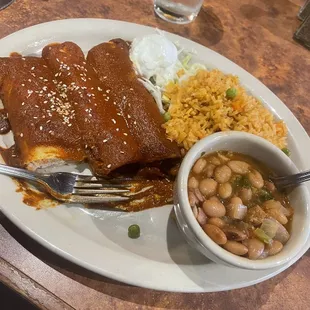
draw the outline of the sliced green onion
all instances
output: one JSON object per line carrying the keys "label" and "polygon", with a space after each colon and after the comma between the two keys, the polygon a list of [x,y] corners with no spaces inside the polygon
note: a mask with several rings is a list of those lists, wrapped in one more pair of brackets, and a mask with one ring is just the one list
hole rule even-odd
{"label": "sliced green onion", "polygon": [[169,112],[165,112],[167,113],[164,113],[163,117],[164,117],[165,122],[169,121],[171,118],[171,116]]}
{"label": "sliced green onion", "polygon": [[282,148],[282,151],[288,156],[290,156],[291,153],[289,149],[287,148]]}
{"label": "sliced green onion", "polygon": [[227,89],[226,93],[226,97],[229,99],[234,99],[236,97],[237,93],[237,89],[233,87],[228,89]]}
{"label": "sliced green onion", "polygon": [[254,230],[254,233],[258,239],[267,244],[271,244],[270,243],[272,239],[260,228],[258,228]]}
{"label": "sliced green onion", "polygon": [[140,236],[140,229],[139,225],[135,224],[134,224],[130,226],[129,225],[128,232],[128,237],[132,238],[133,239],[139,238]]}

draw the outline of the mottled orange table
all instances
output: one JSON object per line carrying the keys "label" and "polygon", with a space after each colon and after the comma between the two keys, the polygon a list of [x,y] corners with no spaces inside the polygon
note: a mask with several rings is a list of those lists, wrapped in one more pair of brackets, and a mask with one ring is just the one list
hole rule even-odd
{"label": "mottled orange table", "polygon": [[[186,37],[202,44],[224,55],[244,68],[262,81],[283,100],[295,114],[310,134],[310,52],[293,41],[292,37],[300,22],[296,16],[303,0],[206,0],[196,22],[184,26],[169,24],[154,16],[151,0],[20,0],[16,0],[14,4],[0,12],[0,38],[28,26],[52,20],[69,18],[88,17],[118,19],[157,27]],[[130,286],[116,282],[90,272],[70,263],[50,252],[25,235],[2,215],[0,215],[0,280],[28,298],[43,309],[223,309],[310,309],[310,251],[290,269],[263,283],[250,287],[233,291],[216,293],[196,294],[164,293]]]}

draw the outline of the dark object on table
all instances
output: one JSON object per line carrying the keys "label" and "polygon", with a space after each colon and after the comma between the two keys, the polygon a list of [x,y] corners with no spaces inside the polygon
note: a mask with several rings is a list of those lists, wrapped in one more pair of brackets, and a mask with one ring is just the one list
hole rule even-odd
{"label": "dark object on table", "polygon": [[310,15],[310,0],[307,0],[303,6],[300,10],[298,14],[298,18],[303,21]]}
{"label": "dark object on table", "polygon": [[0,282],[0,291],[1,305],[1,309],[5,310],[14,309],[33,310],[35,310],[40,309],[31,303],[27,300],[21,295],[11,289]]}
{"label": "dark object on table", "polygon": [[294,39],[301,44],[307,48],[310,49],[310,13],[301,25],[297,30],[294,35]]}
{"label": "dark object on table", "polygon": [[14,0],[0,0],[0,10],[4,9],[11,4],[12,4]]}

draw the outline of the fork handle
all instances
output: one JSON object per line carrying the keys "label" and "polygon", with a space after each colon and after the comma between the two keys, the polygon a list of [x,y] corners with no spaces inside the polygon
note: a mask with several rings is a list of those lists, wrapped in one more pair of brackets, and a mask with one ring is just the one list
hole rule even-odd
{"label": "fork handle", "polygon": [[38,175],[35,173],[30,171],[24,170],[26,169],[17,168],[5,165],[0,164],[0,174],[2,174],[14,177],[28,180],[38,182]]}

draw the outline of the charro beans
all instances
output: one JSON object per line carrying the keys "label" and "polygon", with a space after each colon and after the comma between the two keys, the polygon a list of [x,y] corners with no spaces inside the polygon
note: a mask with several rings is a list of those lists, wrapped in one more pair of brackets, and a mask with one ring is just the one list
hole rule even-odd
{"label": "charro beans", "polygon": [[274,184],[269,180],[270,169],[256,160],[246,155],[225,151],[221,151],[201,156],[194,164],[188,178],[188,189],[189,201],[195,217],[198,222],[207,235],[217,244],[233,254],[246,257],[253,260],[265,258],[272,255],[277,255],[283,248],[290,237],[289,228],[289,223],[293,215],[293,210],[285,193],[278,191]]}

